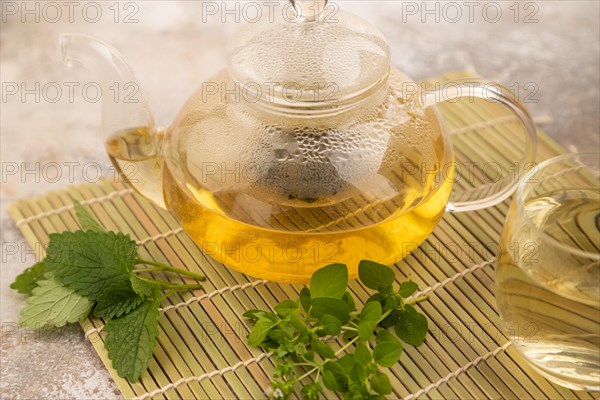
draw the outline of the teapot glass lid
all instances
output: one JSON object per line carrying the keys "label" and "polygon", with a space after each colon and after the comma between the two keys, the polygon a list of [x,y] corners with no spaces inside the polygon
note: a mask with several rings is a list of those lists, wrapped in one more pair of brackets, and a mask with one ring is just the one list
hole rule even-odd
{"label": "teapot glass lid", "polygon": [[389,47],[383,35],[376,28],[357,16],[341,11],[325,0],[296,1],[289,2],[282,10],[269,17],[264,16],[259,22],[248,24],[231,39],[228,46],[228,68],[231,75],[250,95],[270,102],[290,105],[342,100],[362,95],[373,89],[389,75],[390,57]]}

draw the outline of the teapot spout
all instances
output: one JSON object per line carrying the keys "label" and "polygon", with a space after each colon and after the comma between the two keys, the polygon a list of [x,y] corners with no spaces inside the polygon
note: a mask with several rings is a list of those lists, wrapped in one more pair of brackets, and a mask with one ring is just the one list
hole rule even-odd
{"label": "teapot spout", "polygon": [[154,120],[140,87],[139,83],[132,70],[119,53],[111,46],[101,41],[85,35],[77,34],[62,34],[59,39],[63,61],[70,66],[78,64],[91,71],[102,92],[102,128],[107,152],[114,166],[125,183],[160,206],[164,208],[164,203],[162,191],[163,161],[161,154],[161,145],[163,134],[157,131]]}
{"label": "teapot spout", "polygon": [[85,35],[77,34],[61,34],[60,43],[62,58],[65,63],[70,66],[78,64],[91,71],[102,90],[102,116],[103,132],[107,137],[121,130],[136,127],[144,126],[152,130],[154,126],[154,120],[141,91],[139,83],[132,70],[119,53],[111,46],[101,41]]}

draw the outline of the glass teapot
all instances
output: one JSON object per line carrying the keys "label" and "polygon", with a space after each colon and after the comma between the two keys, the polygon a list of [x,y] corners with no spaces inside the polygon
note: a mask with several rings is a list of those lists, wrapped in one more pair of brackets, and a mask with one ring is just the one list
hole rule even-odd
{"label": "glass teapot", "polygon": [[[107,138],[106,150],[125,182],[152,201],[173,213],[186,231],[206,253],[230,267],[254,277],[285,282],[307,282],[314,270],[333,262],[347,263],[351,277],[356,277],[358,260],[367,259],[384,264],[393,264],[426,239],[445,211],[466,211],[493,205],[510,196],[517,182],[513,176],[477,188],[452,192],[454,157],[449,136],[434,104],[466,95],[490,99],[509,107],[525,125],[526,146],[521,164],[533,161],[536,143],[535,127],[525,108],[502,86],[455,82],[441,90],[418,90],[415,82],[390,66],[390,50],[382,33],[357,16],[338,11],[333,21],[325,16],[326,0],[295,1],[277,18],[249,24],[229,40],[227,68],[202,85],[185,104],[168,129],[157,128],[145,101],[138,93],[135,102],[117,102],[110,96],[103,96],[103,128]],[[106,44],[82,35],[66,34],[61,37],[62,58],[68,63],[77,62],[95,71],[105,94],[113,84],[138,85],[132,71],[117,51]]]}

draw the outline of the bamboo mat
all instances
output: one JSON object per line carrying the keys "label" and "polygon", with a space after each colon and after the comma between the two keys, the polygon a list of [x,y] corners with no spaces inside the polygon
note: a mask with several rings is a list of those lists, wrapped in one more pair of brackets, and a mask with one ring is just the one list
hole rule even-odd
{"label": "bamboo mat", "polygon": [[[103,344],[102,319],[89,319],[81,323],[86,334],[125,398],[154,399],[264,399],[274,367],[269,354],[244,344],[250,325],[241,316],[247,308],[269,308],[285,298],[297,296],[301,286],[281,284],[253,279],[229,269],[205,255],[182,230],[170,214],[159,209],[118,182],[102,181],[95,184],[83,184],[11,204],[8,210],[28,242],[35,249],[46,248],[49,233],[78,229],[71,201],[77,199],[86,203],[105,227],[129,233],[140,245],[140,256],[204,273],[207,277],[203,291],[178,293],[164,301],[160,323],[160,333],[149,368],[135,384],[119,377],[112,367]],[[406,347],[399,363],[386,372],[394,386],[391,398],[528,399],[592,399],[593,395],[583,392],[574,392],[550,383],[536,373],[526,364],[500,331],[500,321],[495,305],[493,260],[509,202],[505,203],[477,212],[446,214],[427,241],[393,268],[399,281],[409,276],[430,294],[430,300],[418,304],[429,320],[430,330],[424,344],[418,348]],[[439,108],[453,136],[457,162],[466,163],[495,161],[505,173],[510,173],[510,159],[520,148],[523,138],[516,134],[518,123],[503,107],[486,101],[462,102],[452,104],[442,104]],[[565,152],[540,130],[538,154],[540,160]],[[357,301],[364,302],[370,294],[356,281],[349,285]],[[475,174],[456,183],[457,188],[478,184],[486,175]],[[475,75],[463,72],[448,74],[429,83]],[[324,392],[324,398],[340,398],[335,393]],[[291,398],[301,398],[299,389]],[[481,168],[489,176],[496,172]],[[161,279],[176,279],[171,276],[157,276]]]}

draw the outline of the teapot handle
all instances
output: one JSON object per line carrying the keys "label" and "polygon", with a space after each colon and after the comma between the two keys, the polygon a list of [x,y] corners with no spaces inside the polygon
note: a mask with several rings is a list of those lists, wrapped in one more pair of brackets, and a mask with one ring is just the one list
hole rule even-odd
{"label": "teapot handle", "polygon": [[[525,129],[525,150],[520,160],[515,160],[519,165],[524,166],[528,169],[534,163],[537,146],[537,135],[535,125],[524,105],[516,98],[508,88],[496,83],[472,78],[448,82],[442,89],[436,89],[426,90],[420,93],[420,101],[422,106],[427,107],[446,101],[458,99],[462,97],[481,98],[499,103],[509,108],[522,123]],[[510,196],[516,188],[522,176],[526,171],[517,168],[518,179],[513,175],[509,174],[498,181],[485,184],[476,187],[458,191],[454,190],[445,211],[454,212],[459,212],[476,210],[496,205]]]}

